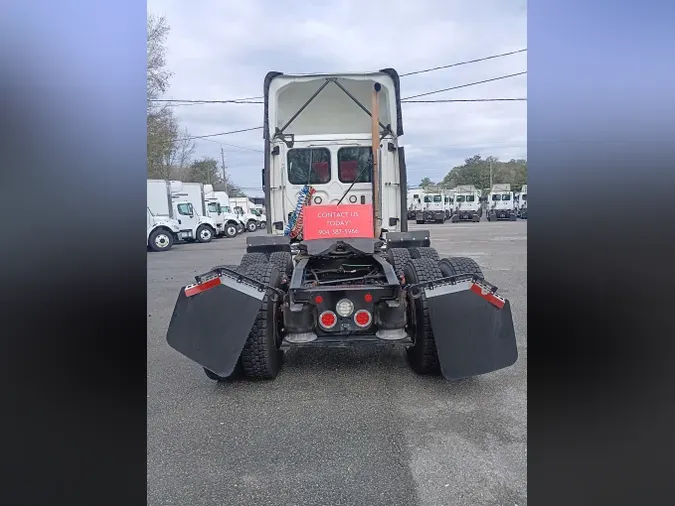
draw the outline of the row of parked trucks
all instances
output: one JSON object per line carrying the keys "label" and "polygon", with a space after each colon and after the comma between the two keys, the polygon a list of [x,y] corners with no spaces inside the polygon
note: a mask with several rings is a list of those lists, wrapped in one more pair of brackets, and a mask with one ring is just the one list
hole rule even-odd
{"label": "row of parked trucks", "polygon": [[252,232],[266,226],[266,218],[262,209],[253,207],[248,198],[244,197],[230,199],[226,192],[214,190],[212,185],[159,179],[149,179],[147,183],[147,247],[155,252],[168,251],[176,241],[208,243],[215,237],[233,237],[245,231]]}
{"label": "row of parked trucks", "polygon": [[415,220],[417,224],[432,223],[444,223],[447,219],[454,223],[461,221],[479,222],[484,212],[489,221],[527,219],[527,185],[523,185],[520,192],[512,192],[510,184],[494,184],[486,196],[482,196],[483,192],[472,185],[462,185],[449,190],[428,191],[420,188],[408,190],[408,220]]}

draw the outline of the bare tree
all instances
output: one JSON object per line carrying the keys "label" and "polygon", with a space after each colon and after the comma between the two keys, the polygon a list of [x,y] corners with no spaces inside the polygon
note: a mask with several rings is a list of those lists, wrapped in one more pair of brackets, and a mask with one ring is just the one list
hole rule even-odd
{"label": "bare tree", "polygon": [[185,180],[189,168],[192,162],[192,158],[196,147],[195,142],[191,138],[186,127],[180,134],[173,139],[170,150],[166,159],[166,165],[169,169],[171,175],[171,179],[176,179]]}
{"label": "bare tree", "polygon": [[[170,28],[164,17],[158,17],[149,13],[147,23],[147,91],[148,99],[158,99],[165,93],[169,86],[169,81],[173,74],[166,67],[166,42]],[[153,103],[149,102],[148,107],[153,107]]]}

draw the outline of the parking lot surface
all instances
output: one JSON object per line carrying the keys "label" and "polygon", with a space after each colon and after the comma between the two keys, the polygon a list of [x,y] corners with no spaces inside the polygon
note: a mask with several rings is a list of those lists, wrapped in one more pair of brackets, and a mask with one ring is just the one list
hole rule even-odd
{"label": "parking lot surface", "polygon": [[476,378],[450,383],[438,378],[417,376],[408,366],[403,349],[389,345],[349,348],[316,348],[290,349],[278,379],[268,382],[237,381],[219,384],[208,379],[201,368],[167,346],[165,335],[179,289],[216,264],[236,264],[244,253],[246,234],[205,244],[178,244],[169,252],[148,254],[148,288],[147,485],[149,505],[390,505],[526,505],[527,279],[527,222],[514,222],[411,225],[411,229],[429,229],[432,233],[432,244],[442,256],[470,256],[480,264],[487,280],[511,301],[519,351],[519,361],[510,368]]}

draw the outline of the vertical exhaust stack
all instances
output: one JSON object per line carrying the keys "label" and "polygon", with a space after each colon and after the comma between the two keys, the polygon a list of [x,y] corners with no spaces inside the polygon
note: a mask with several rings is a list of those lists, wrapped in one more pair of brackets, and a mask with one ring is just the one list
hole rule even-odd
{"label": "vertical exhaust stack", "polygon": [[373,172],[372,182],[373,188],[372,196],[373,194],[374,234],[375,239],[380,238],[382,226],[380,203],[380,184],[379,163],[378,158],[380,141],[379,136],[379,92],[382,86],[378,83],[375,83],[373,88],[371,113],[372,121],[372,150]]}

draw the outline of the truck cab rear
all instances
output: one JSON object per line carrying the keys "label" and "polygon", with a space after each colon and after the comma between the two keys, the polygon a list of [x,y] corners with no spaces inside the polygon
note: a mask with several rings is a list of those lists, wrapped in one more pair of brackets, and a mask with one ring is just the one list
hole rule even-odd
{"label": "truck cab rear", "polygon": [[513,192],[511,190],[510,184],[494,184],[487,198],[488,209],[487,213],[488,221],[508,220],[513,221],[517,219]]}
{"label": "truck cab rear", "polygon": [[398,139],[403,135],[398,75],[390,69],[375,73],[287,76],[273,71],[265,78],[265,166],[263,176],[269,235],[248,236],[246,252],[238,265],[217,265],[180,291],[167,334],[169,345],[202,366],[210,379],[223,380],[239,373],[254,378],[274,378],[280,371],[286,347],[326,344],[349,345],[366,342],[387,342],[405,347],[410,364],[419,374],[440,374],[451,380],[490,372],[514,364],[517,354],[510,304],[483,277],[481,269],[471,258],[457,257],[441,259],[431,244],[428,230],[408,231],[406,218],[405,157]]}
{"label": "truck cab rear", "polygon": [[454,201],[455,206],[451,221],[455,223],[462,221],[480,222],[481,198],[481,193],[474,186],[456,187]]}
{"label": "truck cab rear", "polygon": [[449,202],[446,202],[445,195],[440,192],[435,193],[425,193],[422,206],[422,210],[418,211],[416,217],[416,221],[418,224],[429,223],[444,223],[448,216],[448,210]]}
{"label": "truck cab rear", "polygon": [[517,201],[517,215],[522,219],[527,219],[527,212],[528,208],[527,203],[527,183],[521,187],[521,191],[519,193]]}

